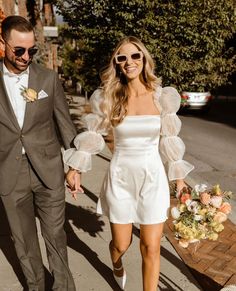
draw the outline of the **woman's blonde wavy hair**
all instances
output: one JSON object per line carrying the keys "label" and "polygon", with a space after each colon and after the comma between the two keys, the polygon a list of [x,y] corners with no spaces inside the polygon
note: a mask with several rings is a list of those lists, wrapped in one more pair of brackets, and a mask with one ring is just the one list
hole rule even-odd
{"label": "woman's blonde wavy hair", "polygon": [[109,125],[116,126],[122,121],[125,116],[127,112],[126,108],[128,103],[127,80],[121,72],[119,66],[115,61],[115,57],[119,52],[120,48],[125,44],[131,43],[137,47],[143,54],[143,69],[141,75],[141,81],[145,86],[149,90],[154,91],[161,82],[160,79],[155,76],[154,71],[154,61],[142,42],[137,38],[133,36],[129,36],[124,38],[119,42],[114,51],[111,57],[110,63],[108,65],[102,72],[100,76],[102,81],[101,85],[103,92],[104,100],[101,106],[104,113],[104,118],[103,127],[109,127]]}

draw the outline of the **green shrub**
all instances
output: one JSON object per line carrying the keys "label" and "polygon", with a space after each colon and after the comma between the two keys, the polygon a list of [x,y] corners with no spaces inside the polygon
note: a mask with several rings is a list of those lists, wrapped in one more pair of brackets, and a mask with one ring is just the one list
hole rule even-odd
{"label": "green shrub", "polygon": [[57,0],[55,4],[69,26],[64,31],[64,36],[69,36],[77,41],[79,63],[73,67],[78,73],[84,89],[90,91],[99,85],[99,72],[107,63],[110,54],[120,38],[126,35],[134,35],[140,38],[148,48],[156,62],[156,73],[163,78],[163,85],[175,85],[179,90],[196,91],[212,90],[229,82],[229,77],[236,69],[235,43],[229,41],[233,38],[236,29],[235,14],[233,0],[178,0],[156,0],[152,1],[134,0],[72,0],[68,1]]}

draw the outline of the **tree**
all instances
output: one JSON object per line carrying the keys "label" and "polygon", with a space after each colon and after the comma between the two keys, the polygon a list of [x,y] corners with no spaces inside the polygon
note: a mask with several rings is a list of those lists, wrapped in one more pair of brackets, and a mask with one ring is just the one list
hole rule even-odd
{"label": "tree", "polygon": [[45,64],[47,60],[46,56],[45,41],[43,33],[43,26],[42,21],[40,17],[40,9],[39,0],[26,0],[25,3],[28,14],[28,19],[34,27],[38,50],[38,52],[34,59],[36,61],[39,63]]}
{"label": "tree", "polygon": [[156,62],[158,75],[162,77],[164,85],[174,85],[180,90],[211,90],[228,82],[228,78],[236,69],[235,46],[231,47],[228,42],[233,36],[236,30],[236,26],[233,0],[201,0],[197,1],[189,0],[170,1],[160,0],[98,0],[56,0],[55,4],[69,26],[63,33],[79,42],[78,56],[81,60],[78,70],[86,90],[93,90],[99,83],[99,71],[106,65],[111,52],[120,38],[126,35],[135,35],[143,41],[151,53]]}
{"label": "tree", "polygon": [[[65,79],[70,79],[72,82],[73,87],[75,87],[77,82],[83,83],[83,81],[82,74],[79,74],[81,66],[81,58],[79,57],[80,53],[78,49],[78,47],[79,41],[75,41],[67,37],[63,37],[63,41],[61,37],[59,37],[59,41],[61,48],[59,51],[59,55],[61,60],[63,60],[62,65],[62,71]],[[63,35],[63,32],[64,28],[60,27],[59,31],[59,35]]]}

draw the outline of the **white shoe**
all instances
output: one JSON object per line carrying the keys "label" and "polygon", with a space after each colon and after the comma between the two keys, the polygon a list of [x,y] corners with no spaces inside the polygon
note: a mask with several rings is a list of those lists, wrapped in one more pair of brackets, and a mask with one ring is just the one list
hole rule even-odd
{"label": "white shoe", "polygon": [[[126,282],[127,276],[125,270],[124,271],[123,276],[119,277],[121,276],[116,276],[113,271],[113,274],[114,278],[117,283],[121,289],[122,290],[124,290]],[[122,266],[119,268],[114,268],[114,270],[118,271],[122,269],[124,267]]]}

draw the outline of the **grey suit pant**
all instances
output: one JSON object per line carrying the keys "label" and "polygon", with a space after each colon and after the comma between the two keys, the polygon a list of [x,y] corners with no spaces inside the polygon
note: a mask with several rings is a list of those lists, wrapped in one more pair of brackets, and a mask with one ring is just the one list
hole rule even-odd
{"label": "grey suit pant", "polygon": [[35,213],[36,208],[40,222],[41,232],[45,242],[50,271],[54,279],[53,290],[62,291],[75,291],[75,285],[71,273],[68,266],[66,242],[66,235],[64,229],[65,197],[65,191],[63,183],[59,189],[53,190],[46,188],[37,176],[25,155],[23,154],[21,170],[16,186],[13,192],[5,196],[1,196],[7,215],[11,229],[16,251],[22,267],[30,291],[45,291],[44,270],[37,233]]}

